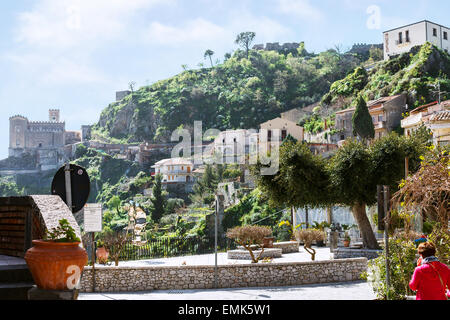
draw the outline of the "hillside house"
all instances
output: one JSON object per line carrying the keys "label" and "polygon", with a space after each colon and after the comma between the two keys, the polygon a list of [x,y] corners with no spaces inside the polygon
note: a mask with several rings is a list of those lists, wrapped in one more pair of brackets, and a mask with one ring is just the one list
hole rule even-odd
{"label": "hillside house", "polygon": [[268,121],[260,125],[260,129],[264,129],[267,130],[267,141],[272,142],[276,141],[275,140],[276,135],[273,130],[279,130],[279,134],[278,141],[283,141],[289,135],[299,141],[304,141],[304,129],[296,123],[292,121],[278,117],[274,119]]}
{"label": "hillside house", "polygon": [[[400,126],[402,115],[406,110],[407,107],[406,102],[406,95],[403,94],[389,97],[385,97],[375,100],[369,101],[367,104],[375,129],[375,140],[387,134]],[[356,109],[354,108],[349,108],[347,109],[336,112],[335,125],[335,129],[339,132],[336,133],[338,142],[353,136],[353,126],[352,119]]]}
{"label": "hillside house", "polygon": [[432,22],[425,20],[420,22],[414,23],[383,32],[384,42],[384,59],[387,60],[402,53],[409,52],[413,47],[422,45],[429,42],[441,49],[448,52],[450,49],[450,43],[449,38],[450,30],[449,28]]}
{"label": "hillside house", "polygon": [[406,111],[407,107],[405,94],[398,95],[389,97],[384,97],[373,101],[369,101],[367,105],[369,109],[369,112],[372,118],[375,130],[375,139],[380,138],[386,135],[390,132],[393,131],[401,125],[402,114]]}
{"label": "hillside house", "polygon": [[401,126],[404,130],[406,136],[411,136],[412,133],[417,130],[420,126],[429,124],[429,121],[432,115],[439,111],[443,110],[441,105],[436,101],[434,102],[420,106],[410,112],[409,116],[401,120]]}
{"label": "hillside house", "polygon": [[450,144],[450,100],[441,103],[435,102],[421,106],[411,111],[409,116],[402,120],[401,125],[405,131],[405,135],[409,136],[421,126],[424,126],[431,130],[433,135],[433,143],[436,145],[446,145]]}
{"label": "hillside house", "polygon": [[214,152],[218,155],[222,157],[222,163],[237,163],[241,164],[245,163],[245,155],[249,153],[252,145],[256,148],[258,141],[258,133],[256,131],[241,129],[236,130],[229,130],[221,132],[215,140],[214,143]]}
{"label": "hillside house", "polygon": [[169,159],[165,159],[158,162],[153,166],[151,167],[155,169],[154,174],[162,174],[162,183],[167,184],[188,183],[193,182],[193,171],[194,167],[193,162],[189,160],[184,158],[171,158]]}
{"label": "hillside house", "polygon": [[450,109],[440,111],[431,116],[430,121],[430,128],[433,134],[433,143],[436,145],[450,145]]}

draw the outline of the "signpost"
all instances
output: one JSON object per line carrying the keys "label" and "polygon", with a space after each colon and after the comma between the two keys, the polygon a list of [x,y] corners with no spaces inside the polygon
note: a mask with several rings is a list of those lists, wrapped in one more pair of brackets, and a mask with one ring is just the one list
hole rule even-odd
{"label": "signpost", "polygon": [[90,191],[90,180],[86,170],[82,167],[67,162],[66,164],[57,171],[52,181],[51,190],[51,195],[58,195],[66,204],[72,213],[75,213],[84,208],[84,212],[85,232],[92,232],[92,242],[93,272],[93,289],[95,292],[95,232],[99,232],[102,231],[102,209],[100,204],[85,205],[89,197]]}
{"label": "signpost", "polygon": [[95,271],[96,253],[95,232],[102,232],[102,203],[95,203],[93,204],[86,204],[84,207],[84,232],[90,232],[92,237],[92,271],[93,287],[92,289],[95,293]]}
{"label": "signpost", "polygon": [[75,213],[81,210],[86,203],[90,193],[90,179],[85,169],[77,165],[67,163],[57,171],[52,181],[51,190],[52,195],[59,195],[63,201],[67,204],[71,212]]}

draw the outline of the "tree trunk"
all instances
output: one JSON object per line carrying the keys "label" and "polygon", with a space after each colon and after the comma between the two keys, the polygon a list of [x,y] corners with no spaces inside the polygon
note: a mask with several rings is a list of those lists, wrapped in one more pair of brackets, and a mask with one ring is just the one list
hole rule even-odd
{"label": "tree trunk", "polygon": [[312,247],[308,247],[305,243],[304,245],[304,249],[311,255],[311,260],[313,261],[315,260],[315,256],[316,252]]}
{"label": "tree trunk", "polygon": [[366,207],[365,203],[356,203],[352,208],[352,212],[355,219],[357,223],[363,240],[363,244],[364,248],[371,249],[380,249],[366,213]]}

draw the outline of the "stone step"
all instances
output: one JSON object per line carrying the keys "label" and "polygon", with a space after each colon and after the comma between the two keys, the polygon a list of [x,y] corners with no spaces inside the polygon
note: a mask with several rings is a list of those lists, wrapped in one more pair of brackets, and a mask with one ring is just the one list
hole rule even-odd
{"label": "stone step", "polygon": [[4,266],[0,266],[0,284],[17,283],[29,282],[33,283],[33,278],[27,266],[28,265],[6,265]]}
{"label": "stone step", "polygon": [[28,300],[28,291],[33,287],[34,283],[32,282],[19,282],[15,283],[0,283],[0,300]]}

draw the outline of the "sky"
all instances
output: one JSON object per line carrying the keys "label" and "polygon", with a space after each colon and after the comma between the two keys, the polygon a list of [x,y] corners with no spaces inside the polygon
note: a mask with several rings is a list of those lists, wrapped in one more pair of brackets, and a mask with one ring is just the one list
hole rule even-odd
{"label": "sky", "polygon": [[97,122],[101,111],[115,100],[115,91],[127,90],[129,82],[134,81],[137,88],[168,78],[182,72],[182,65],[187,65],[189,69],[198,69],[201,62],[209,66],[209,60],[204,60],[204,53],[208,48],[216,52],[212,59],[223,61],[224,54],[238,49],[234,41],[238,33],[245,31],[256,32],[255,45],[270,42],[304,42],[308,51],[317,53],[339,45],[346,51],[355,43],[382,43],[382,31],[426,19],[441,24],[449,26],[450,1],[445,0],[162,0],[4,0],[0,3],[0,69],[3,75],[0,79],[0,160],[8,156],[9,136],[9,117],[20,114],[32,121],[44,121],[48,119],[48,109],[57,108],[61,110],[61,119],[65,121],[67,130],[80,130],[82,124],[93,124]]}

